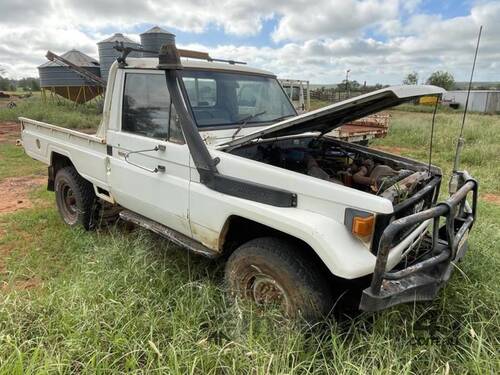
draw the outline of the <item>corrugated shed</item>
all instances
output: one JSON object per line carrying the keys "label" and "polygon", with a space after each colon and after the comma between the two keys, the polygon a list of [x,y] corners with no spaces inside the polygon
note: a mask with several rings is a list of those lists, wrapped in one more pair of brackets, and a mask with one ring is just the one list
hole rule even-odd
{"label": "corrugated shed", "polygon": [[[471,112],[492,113],[500,113],[500,90],[472,90],[470,93],[468,108]],[[448,91],[443,95],[443,99],[454,102],[459,103],[461,107],[465,106],[467,95],[467,90],[457,90],[455,91]]]}

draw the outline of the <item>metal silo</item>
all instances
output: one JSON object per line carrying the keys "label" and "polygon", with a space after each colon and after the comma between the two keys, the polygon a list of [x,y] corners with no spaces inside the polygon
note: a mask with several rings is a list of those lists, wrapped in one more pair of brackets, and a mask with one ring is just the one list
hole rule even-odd
{"label": "metal silo", "polygon": [[156,51],[156,53],[152,53],[144,52],[143,55],[145,57],[154,57],[158,56],[158,52],[163,44],[169,41],[175,41],[175,35],[157,26],[155,26],[141,34],[140,36],[142,47],[146,50]]}
{"label": "metal silo", "polygon": [[[113,48],[118,43],[123,43],[124,47],[141,48],[141,45],[128,38],[121,33],[115,33],[114,35],[98,43],[99,60],[100,60],[101,77],[105,80],[107,80],[109,70],[114,61],[122,54]],[[128,55],[131,57],[141,57],[142,53],[133,51]]]}
{"label": "metal silo", "polygon": [[[86,102],[101,94],[103,90],[92,82],[86,79],[76,72],[65,65],[54,61],[48,61],[38,67],[41,88],[44,95],[48,91],[52,94],[57,94],[75,102],[82,103]],[[73,49],[60,56],[77,66],[86,70],[95,75],[100,76],[100,69],[99,62],[87,55],[77,50]]]}

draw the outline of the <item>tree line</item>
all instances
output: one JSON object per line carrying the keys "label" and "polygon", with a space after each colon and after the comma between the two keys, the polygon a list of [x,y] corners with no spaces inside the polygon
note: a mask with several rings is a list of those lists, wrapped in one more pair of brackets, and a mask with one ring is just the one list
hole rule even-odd
{"label": "tree line", "polygon": [[[439,71],[434,72],[429,76],[425,82],[429,85],[432,85],[444,88],[446,90],[452,89],[455,85],[455,81],[454,77],[451,73],[444,71],[439,70]],[[407,75],[403,81],[403,85],[414,85],[418,84],[419,76],[417,72],[412,72]]]}
{"label": "tree line", "polygon": [[26,91],[40,91],[40,86],[39,79],[33,77],[23,78],[18,80],[12,79],[7,78],[0,75],[0,91],[15,91],[19,90]]}
{"label": "tree line", "polygon": [[18,80],[5,77],[2,75],[6,72],[0,67],[0,91],[16,91],[20,89],[24,91],[40,91],[40,83],[38,78],[32,77],[23,78]]}

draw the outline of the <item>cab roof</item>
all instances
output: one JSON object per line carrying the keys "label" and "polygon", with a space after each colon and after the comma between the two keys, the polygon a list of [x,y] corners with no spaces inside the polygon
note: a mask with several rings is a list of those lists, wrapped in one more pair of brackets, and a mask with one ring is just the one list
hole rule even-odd
{"label": "cab roof", "polygon": [[[237,72],[258,75],[272,77],[277,77],[272,72],[247,66],[242,64],[234,64],[214,62],[185,58],[181,58],[182,65],[186,68],[209,70],[233,72]],[[127,69],[156,69],[159,62],[157,57],[147,58],[136,58],[128,57],[126,61],[127,63]]]}

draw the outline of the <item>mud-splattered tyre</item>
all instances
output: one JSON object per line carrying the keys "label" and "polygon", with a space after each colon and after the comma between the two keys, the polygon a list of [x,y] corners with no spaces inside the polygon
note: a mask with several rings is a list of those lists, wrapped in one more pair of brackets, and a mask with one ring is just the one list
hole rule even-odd
{"label": "mud-splattered tyre", "polygon": [[64,222],[70,226],[75,226],[82,225],[87,231],[93,228],[93,214],[96,197],[91,183],[81,177],[74,167],[66,167],[59,170],[56,175],[54,182],[56,202],[60,215]]}
{"label": "mud-splattered tyre", "polygon": [[114,204],[101,200],[98,205],[96,214],[95,215],[95,222],[97,227],[102,228],[110,227],[116,224],[119,218],[119,214],[123,209],[121,206]]}
{"label": "mud-splattered tyre", "polygon": [[321,264],[306,253],[309,249],[303,248],[295,242],[280,238],[265,237],[252,240],[244,244],[235,250],[228,259],[225,270],[225,277],[228,289],[232,296],[250,300],[259,305],[273,304],[279,306],[284,313],[292,318],[301,316],[309,320],[316,320],[328,314],[332,305],[332,296],[328,279]]}

